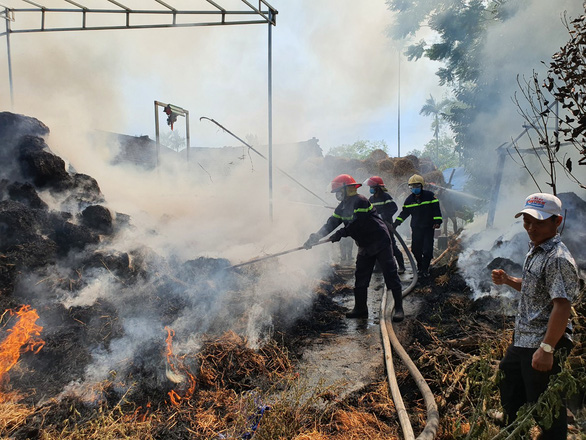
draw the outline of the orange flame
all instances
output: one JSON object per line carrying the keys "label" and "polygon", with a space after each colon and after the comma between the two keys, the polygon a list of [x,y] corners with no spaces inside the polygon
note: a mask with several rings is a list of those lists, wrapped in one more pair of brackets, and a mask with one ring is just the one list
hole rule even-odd
{"label": "orange flame", "polygon": [[24,305],[18,311],[10,310],[6,311],[11,315],[16,315],[19,319],[12,328],[7,330],[8,335],[4,341],[0,344],[0,382],[2,382],[6,373],[16,364],[21,354],[28,351],[33,351],[36,355],[44,345],[45,343],[42,339],[34,340],[33,337],[40,336],[43,327],[36,325],[36,322],[39,318],[37,312],[28,305]]}
{"label": "orange flame", "polygon": [[196,379],[188,370],[178,358],[174,355],[172,347],[172,340],[175,335],[175,331],[168,327],[165,327],[167,334],[166,342],[167,348],[166,354],[167,362],[172,372],[177,374],[180,377],[186,377],[189,385],[188,389],[181,395],[173,389],[168,393],[171,404],[178,407],[182,401],[187,400],[194,394],[196,386]]}

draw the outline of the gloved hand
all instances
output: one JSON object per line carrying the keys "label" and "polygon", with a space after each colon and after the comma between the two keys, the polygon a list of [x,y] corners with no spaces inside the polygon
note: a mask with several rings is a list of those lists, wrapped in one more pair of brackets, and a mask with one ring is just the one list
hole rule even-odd
{"label": "gloved hand", "polygon": [[329,241],[334,242],[338,242],[341,240],[342,236],[341,230],[334,232],[329,238]]}
{"label": "gloved hand", "polygon": [[438,229],[442,226],[439,224],[434,224],[433,227],[434,229]]}
{"label": "gloved hand", "polygon": [[306,249],[311,249],[313,245],[317,244],[319,241],[320,237],[318,234],[314,233],[311,233],[307,241],[304,243],[303,247]]}

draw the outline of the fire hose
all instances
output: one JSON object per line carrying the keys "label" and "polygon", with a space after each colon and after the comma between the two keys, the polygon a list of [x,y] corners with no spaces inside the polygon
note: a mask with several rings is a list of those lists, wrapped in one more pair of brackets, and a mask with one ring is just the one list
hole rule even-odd
{"label": "fire hose", "polygon": [[[381,332],[389,385],[405,440],[414,440],[415,437],[397,382],[393,363],[391,345],[397,353],[409,371],[422,395],[426,404],[427,414],[426,426],[416,440],[431,440],[435,437],[439,423],[439,412],[433,395],[425,380],[398,340],[394,332],[390,317],[393,307],[387,309],[387,289],[385,288],[381,304]],[[412,268],[417,268],[414,259],[406,244],[400,235],[394,230],[395,236],[399,241],[407,254]],[[416,270],[413,270],[413,279],[410,284],[403,292],[403,298],[411,293],[417,282]]]}
{"label": "fire hose", "polygon": [[[268,255],[250,260],[245,262],[230,266],[229,266],[224,269],[232,269],[236,268],[255,263],[261,261],[273,258],[287,254],[302,250],[307,249],[305,246],[302,246],[284,251],[277,253]],[[330,239],[326,239],[316,243],[311,246],[315,246],[327,243],[331,243]]]}
{"label": "fire hose", "polygon": [[[389,386],[404,436],[405,440],[431,440],[435,438],[439,422],[439,414],[433,394],[425,380],[396,337],[389,315],[391,317],[394,306],[387,308],[387,289],[385,288],[381,302],[381,331],[386,368],[387,368]],[[392,355],[392,347],[395,350],[413,378],[424,399],[427,411],[427,418],[425,427],[420,435],[416,438],[404,404],[396,378]],[[231,269],[240,267],[305,249],[305,245],[291,249],[246,261],[226,268]],[[402,237],[396,231],[392,231],[407,254],[412,268],[417,268],[413,256]],[[413,278],[410,284],[403,292],[403,298],[410,294],[418,281],[417,271],[413,269]],[[332,242],[328,239],[317,242],[314,246]]]}

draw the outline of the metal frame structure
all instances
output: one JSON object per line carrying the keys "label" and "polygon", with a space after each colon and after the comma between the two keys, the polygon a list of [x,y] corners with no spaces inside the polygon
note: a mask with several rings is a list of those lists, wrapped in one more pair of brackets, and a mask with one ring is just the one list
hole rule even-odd
{"label": "metal frame structure", "polygon": [[164,109],[169,107],[172,112],[176,115],[185,117],[186,127],[186,161],[189,162],[190,142],[189,119],[189,112],[186,110],[178,106],[154,100],[155,122],[156,151],[156,166],[160,165],[159,164],[160,158],[160,140],[159,117],[158,111],[159,107]]}
{"label": "metal frame structure", "polygon": [[[273,220],[272,155],[272,26],[276,26],[276,17],[279,12],[265,0],[197,0],[202,9],[180,9],[173,6],[174,0],[150,0],[151,9],[143,9],[148,0],[140,0],[141,9],[131,7],[127,5],[138,0],[101,0],[107,8],[95,8],[82,4],[90,2],[94,3],[99,0],[0,0],[0,18],[5,19],[5,32],[0,32],[0,36],[6,36],[9,81],[11,105],[14,109],[14,99],[10,39],[11,34],[98,30],[145,29],[260,24],[268,24],[268,92],[269,182],[269,217]],[[50,25],[51,18],[70,17],[74,15],[79,17],[79,25],[69,27]],[[116,23],[105,25],[95,25],[91,23],[93,18],[99,16],[122,17],[123,23]],[[17,27],[17,17],[35,17],[37,25]],[[140,24],[133,20],[140,17],[148,17],[154,22],[146,24]],[[240,8],[229,9],[223,5],[229,1],[233,4],[237,4]],[[63,4],[65,7],[48,7],[49,2],[53,4]],[[5,6],[5,2],[26,7]]]}

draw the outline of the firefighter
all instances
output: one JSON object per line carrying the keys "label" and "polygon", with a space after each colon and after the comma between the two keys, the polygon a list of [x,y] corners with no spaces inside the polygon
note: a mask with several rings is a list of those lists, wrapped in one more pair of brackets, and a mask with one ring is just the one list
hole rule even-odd
{"label": "firefighter", "polygon": [[398,210],[397,205],[388,191],[381,177],[377,176],[372,176],[364,182],[364,185],[369,187],[371,196],[369,200],[374,207],[385,222],[389,231],[391,237],[393,253],[398,266],[398,274],[403,274],[405,271],[404,259],[402,254],[397,245],[393,232],[393,217]]}
{"label": "firefighter", "polygon": [[401,211],[393,224],[395,229],[411,215],[411,222],[412,238],[411,249],[414,257],[417,263],[418,273],[418,277],[422,279],[430,277],[429,268],[433,253],[434,230],[439,228],[442,222],[442,216],[439,201],[435,196],[433,192],[422,189],[425,183],[422,176],[415,174],[409,178],[408,183],[411,193],[405,200]]}
{"label": "firefighter", "polygon": [[341,174],[332,180],[330,188],[340,203],[327,221],[318,232],[311,234],[303,246],[308,250],[322,238],[343,224],[343,227],[334,232],[328,239],[332,242],[338,242],[343,237],[352,237],[357,244],[358,250],[356,261],[354,294],[355,302],[353,310],[345,314],[347,318],[368,318],[367,297],[367,291],[376,261],[380,265],[387,288],[392,292],[395,303],[393,321],[398,322],[404,320],[404,313],[402,305],[402,288],[393,255],[390,236],[386,225],[367,198],[357,193],[357,188],[361,186],[353,177],[347,174]]}

